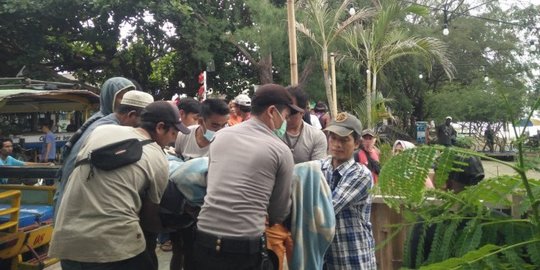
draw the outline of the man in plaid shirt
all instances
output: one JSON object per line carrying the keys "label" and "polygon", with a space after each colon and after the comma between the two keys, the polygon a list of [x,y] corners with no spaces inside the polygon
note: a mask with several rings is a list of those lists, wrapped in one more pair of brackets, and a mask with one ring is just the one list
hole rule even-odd
{"label": "man in plaid shirt", "polygon": [[322,161],[322,170],[332,191],[332,197],[336,218],[336,231],[334,239],[325,256],[325,269],[376,269],[376,262],[374,250],[375,246],[370,219],[372,197],[368,192],[372,186],[372,175],[368,168],[354,161],[353,152],[359,147],[362,128],[361,122],[351,114],[345,113],[339,113],[324,130],[328,132],[328,142],[330,157]]}

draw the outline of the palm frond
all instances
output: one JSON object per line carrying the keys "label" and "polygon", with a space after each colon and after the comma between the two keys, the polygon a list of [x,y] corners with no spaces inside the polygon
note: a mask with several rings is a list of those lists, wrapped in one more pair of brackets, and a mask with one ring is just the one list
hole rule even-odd
{"label": "palm frond", "polygon": [[350,17],[340,24],[335,24],[337,27],[331,39],[333,39],[339,36],[343,31],[347,29],[352,25],[360,21],[363,21],[368,19],[372,17],[376,14],[376,10],[372,8],[363,8],[355,13],[354,15]]}
{"label": "palm frond", "polygon": [[304,24],[297,22],[296,23],[296,30],[308,37],[312,42],[316,44],[320,47],[322,47],[322,46],[319,42],[315,36]]}

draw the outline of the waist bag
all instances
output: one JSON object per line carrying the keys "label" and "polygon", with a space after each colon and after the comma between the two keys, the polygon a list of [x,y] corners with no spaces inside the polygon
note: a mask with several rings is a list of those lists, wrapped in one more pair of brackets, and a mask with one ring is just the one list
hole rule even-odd
{"label": "waist bag", "polygon": [[126,165],[136,162],[142,157],[142,147],[155,141],[151,140],[140,140],[135,138],[123,140],[100,147],[91,151],[87,157],[76,162],[75,167],[84,164],[91,164],[93,167],[107,171],[119,168]]}

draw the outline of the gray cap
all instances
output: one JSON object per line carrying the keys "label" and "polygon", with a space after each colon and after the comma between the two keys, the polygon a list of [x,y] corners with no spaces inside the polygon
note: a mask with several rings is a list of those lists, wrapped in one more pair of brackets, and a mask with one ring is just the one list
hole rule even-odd
{"label": "gray cap", "polygon": [[337,115],[324,130],[332,132],[340,136],[344,137],[350,135],[353,131],[360,135],[362,131],[362,125],[360,120],[353,115],[345,112],[344,112],[336,114]]}
{"label": "gray cap", "polygon": [[375,137],[376,134],[374,130],[372,129],[366,129],[362,131],[361,136],[369,135],[373,137]]}

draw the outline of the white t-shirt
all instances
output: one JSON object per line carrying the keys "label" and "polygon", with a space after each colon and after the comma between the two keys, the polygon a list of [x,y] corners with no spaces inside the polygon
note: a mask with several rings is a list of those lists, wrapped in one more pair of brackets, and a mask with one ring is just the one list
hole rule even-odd
{"label": "white t-shirt", "polygon": [[318,129],[322,129],[322,127],[320,123],[319,119],[316,115],[312,114],[310,114],[310,121],[312,126],[318,128]]}
{"label": "white t-shirt", "polygon": [[200,148],[196,140],[196,131],[199,125],[194,125],[187,127],[190,129],[190,133],[188,134],[179,133],[176,140],[175,145],[175,150],[177,154],[181,154],[184,158],[184,162],[185,161],[195,158],[208,156],[209,146]]}
{"label": "white t-shirt", "polygon": [[[101,263],[119,261],[131,258],[143,252],[146,246],[142,230],[139,224],[139,215],[142,205],[142,197],[146,197],[152,202],[158,204],[168,181],[168,164],[164,152],[158,144],[153,143],[143,146],[143,151],[140,161],[109,171],[100,170],[95,168],[91,171],[90,165],[86,164],[75,167],[66,186],[64,196],[58,210],[53,236],[49,250],[49,255],[64,260]],[[95,129],[86,141],[77,156],[77,161],[86,157],[91,150],[111,143],[130,138],[148,139],[143,132],[135,128],[113,125],[103,125]]]}

